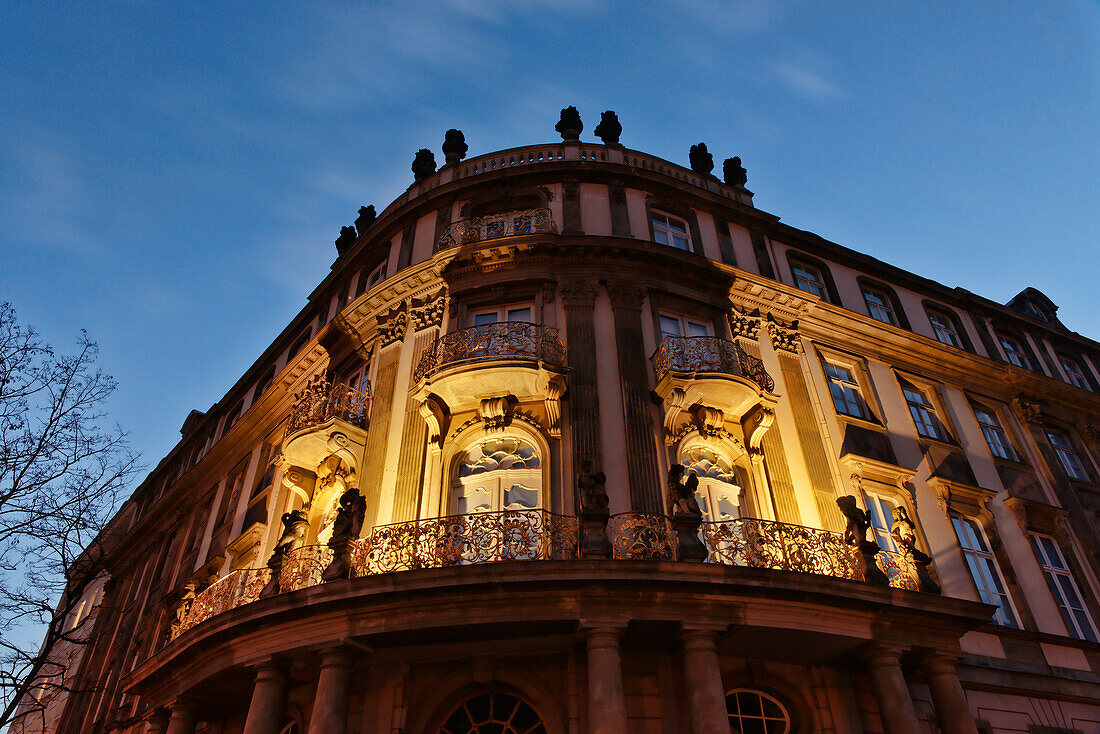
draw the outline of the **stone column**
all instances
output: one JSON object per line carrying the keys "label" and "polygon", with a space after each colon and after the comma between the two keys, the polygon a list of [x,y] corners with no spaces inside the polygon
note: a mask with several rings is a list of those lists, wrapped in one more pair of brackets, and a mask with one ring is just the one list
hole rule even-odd
{"label": "stone column", "polygon": [[605,626],[584,628],[582,632],[586,641],[588,661],[588,698],[589,734],[627,734],[627,722],[621,660],[621,641],[625,628]]}
{"label": "stone column", "polygon": [[919,734],[918,722],[912,699],[900,663],[900,650],[889,648],[877,648],[868,653],[867,660],[884,729],[887,734]]}
{"label": "stone column", "polygon": [[243,734],[276,734],[283,718],[288,685],[288,677],[285,662],[277,660],[268,660],[256,667],[256,677],[246,721],[244,725]]}
{"label": "stone column", "polygon": [[347,719],[352,667],[352,654],[344,647],[334,647],[321,652],[320,673],[308,730],[308,734],[346,734]]}
{"label": "stone column", "polygon": [[920,665],[926,677],[939,723],[944,734],[978,734],[965,694],[957,675],[954,658],[948,655],[931,653],[921,658]]}
{"label": "stone column", "polygon": [[145,734],[165,734],[168,723],[168,715],[167,711],[160,709],[153,713],[146,723]]}
{"label": "stone column", "polygon": [[194,734],[197,720],[195,705],[188,701],[178,700],[169,705],[170,717],[167,724],[166,734]]}
{"label": "stone column", "polygon": [[728,734],[730,727],[725,701],[725,690],[722,680],[716,645],[717,631],[702,629],[683,629],[682,634],[686,686],[690,707],[692,734]]}

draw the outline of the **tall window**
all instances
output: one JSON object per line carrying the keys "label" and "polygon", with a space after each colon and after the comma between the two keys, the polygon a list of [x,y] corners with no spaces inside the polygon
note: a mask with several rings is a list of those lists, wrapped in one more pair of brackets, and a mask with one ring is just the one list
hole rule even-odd
{"label": "tall window", "polygon": [[1068,476],[1075,479],[1088,480],[1089,476],[1085,469],[1068,437],[1063,434],[1047,430],[1046,434],[1050,443]]}
{"label": "tall window", "polygon": [[893,523],[893,510],[897,505],[886,498],[868,493],[867,498],[868,514],[876,541],[881,549],[888,551],[896,551],[897,547],[890,531]]}
{"label": "tall window", "polygon": [[1055,540],[1047,535],[1031,534],[1032,545],[1048,583],[1062,613],[1065,623],[1071,634],[1078,639],[1094,642],[1098,642],[1095,627],[1085,607],[1078,587]]}
{"label": "tall window", "polygon": [[479,310],[472,313],[472,321],[474,326],[478,326],[502,322],[532,322],[533,310],[530,304],[515,304],[513,305]]}
{"label": "tall window", "polygon": [[994,456],[1011,461],[1018,461],[1017,456],[997,416],[994,412],[975,406],[974,410],[975,416],[990,449]]}
{"label": "tall window", "polygon": [[864,299],[871,317],[882,322],[895,326],[899,325],[898,317],[894,310],[891,299],[887,295],[881,291],[863,286],[862,291]]}
{"label": "tall window", "polygon": [[710,336],[712,327],[703,321],[676,314],[663,312],[658,315],[662,336],[691,337]]}
{"label": "tall window", "polygon": [[1009,362],[1014,365],[1031,371],[1032,367],[1024,350],[1020,342],[1012,338],[1004,336],[999,336],[999,340],[1002,347]]}
{"label": "tall window", "polygon": [[954,517],[952,522],[967,564],[982,601],[998,607],[993,619],[997,624],[1018,629],[1019,625],[1012,602],[1008,594],[994,556],[990,550],[983,532],[972,519]]}
{"label": "tall window", "polygon": [[936,339],[942,343],[959,348],[964,348],[955,320],[946,313],[929,309],[927,313]]}
{"label": "tall window", "polygon": [[870,411],[862,395],[857,381],[850,368],[825,362],[824,370],[828,380],[830,392],[836,409],[838,413],[868,420],[872,419]]}
{"label": "tall window", "polygon": [[484,441],[466,452],[458,464],[456,482],[452,507],[456,514],[510,510],[536,509],[541,506],[540,492],[542,481],[540,458],[534,446],[522,439],[506,437]]}
{"label": "tall window", "polygon": [[791,261],[791,268],[795,284],[799,289],[809,292],[823,299],[828,301],[827,288],[822,272],[816,267],[797,261]]}
{"label": "tall window", "polygon": [[911,386],[903,387],[903,392],[912,417],[919,435],[923,437],[944,441],[948,440],[947,432],[935,411],[935,407],[923,392]]}
{"label": "tall window", "polygon": [[710,448],[703,446],[695,446],[683,451],[681,462],[689,472],[698,477],[699,483],[696,494],[705,521],[714,522],[736,519],[739,515],[739,497],[741,489],[737,484],[737,480],[731,464]]}
{"label": "tall window", "polygon": [[691,250],[690,237],[686,223],[683,220],[655,211],[650,214],[655,242],[685,250]]}
{"label": "tall window", "polygon": [[1091,391],[1092,389],[1081,365],[1076,361],[1067,357],[1060,357],[1061,363],[1070,383],[1079,388]]}

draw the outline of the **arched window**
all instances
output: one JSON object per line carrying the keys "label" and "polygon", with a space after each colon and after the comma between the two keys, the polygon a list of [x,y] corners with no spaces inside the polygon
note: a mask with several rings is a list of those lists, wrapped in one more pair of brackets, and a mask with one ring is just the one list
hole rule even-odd
{"label": "arched window", "polygon": [[737,479],[731,463],[710,447],[699,445],[685,447],[681,454],[681,463],[688,471],[700,479],[696,495],[705,521],[714,522],[736,519],[739,515],[741,487],[737,483]]}
{"label": "arched window", "polygon": [[790,716],[785,708],[778,700],[762,692],[749,689],[738,689],[726,694],[726,705],[731,731],[746,734],[789,734],[791,727]]}
{"label": "arched window", "polygon": [[519,437],[500,437],[481,441],[459,456],[453,488],[452,512],[456,514],[510,510],[536,509],[542,506],[542,468],[539,453],[533,444]]}
{"label": "arched window", "polygon": [[281,730],[280,728],[279,734],[300,734],[301,729],[297,721],[291,721],[285,725]]}
{"label": "arched window", "polygon": [[438,734],[546,734],[547,730],[544,719],[530,703],[512,694],[500,692],[489,692],[475,695],[456,706],[447,717],[441,727],[437,730]]}

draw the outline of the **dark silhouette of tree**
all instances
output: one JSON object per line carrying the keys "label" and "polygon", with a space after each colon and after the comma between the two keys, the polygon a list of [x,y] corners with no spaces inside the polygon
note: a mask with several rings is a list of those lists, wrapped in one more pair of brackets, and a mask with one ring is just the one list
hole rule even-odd
{"label": "dark silhouette of tree", "polygon": [[116,509],[121,492],[138,467],[121,428],[108,425],[104,406],[116,387],[115,381],[97,368],[98,346],[81,330],[73,354],[59,354],[41,340],[34,328],[19,325],[14,308],[7,303],[0,304],[0,698],[0,726],[13,725],[9,732],[35,728],[29,720],[42,716],[50,702],[61,693],[72,693],[72,664],[87,641],[95,615],[84,592],[103,582],[102,563],[106,525]]}

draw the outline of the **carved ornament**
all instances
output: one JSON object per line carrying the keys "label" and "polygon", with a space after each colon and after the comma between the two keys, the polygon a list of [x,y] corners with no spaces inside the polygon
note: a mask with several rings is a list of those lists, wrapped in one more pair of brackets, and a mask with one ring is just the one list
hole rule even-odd
{"label": "carved ornament", "polygon": [[799,334],[798,321],[794,321],[789,324],[784,324],[770,313],[767,313],[767,328],[772,345],[775,350],[796,354],[800,353],[801,345]]}
{"label": "carved ornament", "polygon": [[613,309],[640,310],[646,293],[645,287],[640,283],[633,281],[619,280],[608,280],[607,287]]}
{"label": "carved ornament", "polygon": [[1011,406],[1021,420],[1025,423],[1038,426],[1041,426],[1043,422],[1043,415],[1042,404],[1037,401],[1032,400],[1023,396],[1018,396],[1012,400]]}
{"label": "carved ornament", "polygon": [[561,295],[563,304],[567,307],[584,308],[592,308],[599,292],[599,281],[594,278],[570,278],[559,281],[559,291]]}
{"label": "carved ornament", "polygon": [[406,333],[408,321],[407,310],[407,304],[403,302],[385,315],[378,318],[378,338],[382,348],[403,340]]}
{"label": "carved ornament", "polygon": [[727,320],[734,338],[740,337],[754,341],[758,339],[761,319],[759,310],[755,309],[750,314],[734,305],[727,313]]}
{"label": "carved ornament", "polygon": [[486,433],[502,432],[506,425],[510,422],[513,404],[507,395],[502,397],[489,398],[481,400],[478,410],[478,414],[483,424]]}
{"label": "carved ornament", "polygon": [[414,333],[429,328],[441,326],[443,317],[446,310],[448,299],[444,290],[440,289],[436,293],[425,298],[412,300],[409,305],[409,321]]}
{"label": "carved ornament", "polygon": [[701,435],[708,437],[715,437],[721,435],[723,431],[724,421],[724,414],[722,410],[716,408],[699,405],[693,412],[693,416],[694,422]]}
{"label": "carved ornament", "polygon": [[561,413],[560,400],[566,389],[564,377],[557,376],[550,379],[547,383],[545,390],[545,398],[544,403],[550,436],[560,437],[561,433],[560,424],[560,417]]}

